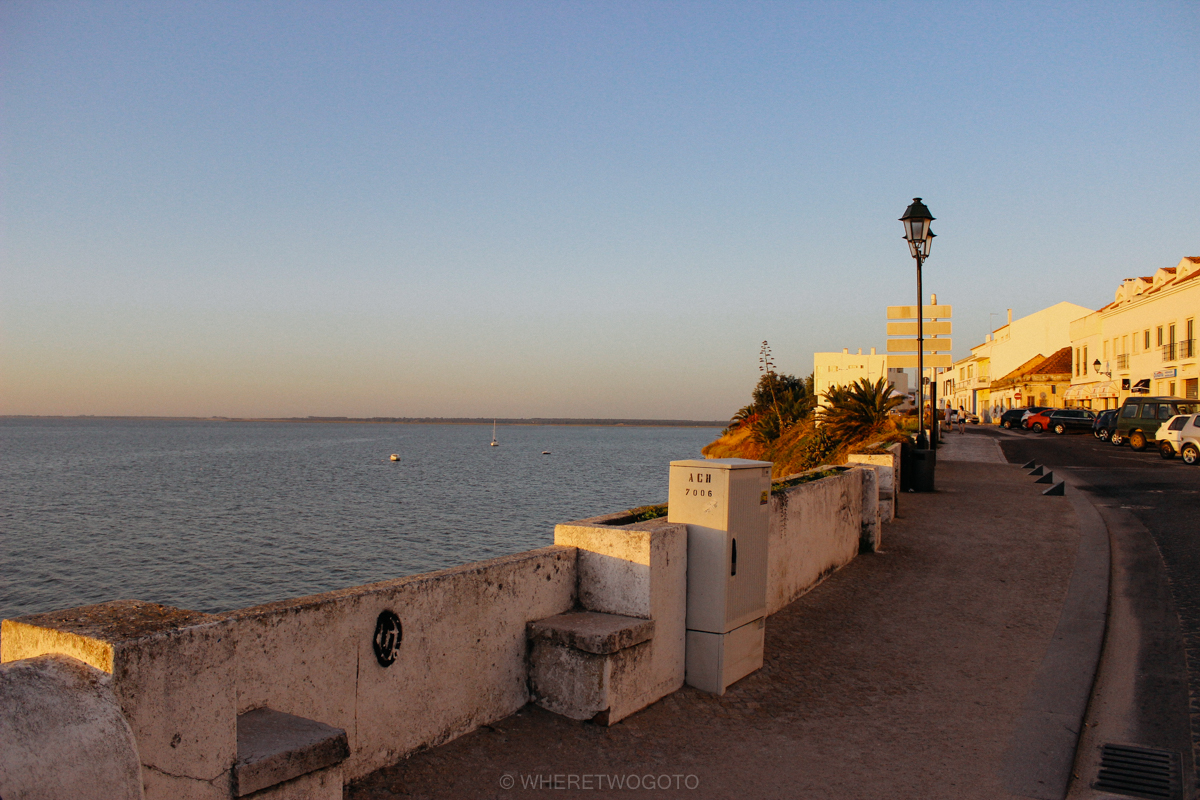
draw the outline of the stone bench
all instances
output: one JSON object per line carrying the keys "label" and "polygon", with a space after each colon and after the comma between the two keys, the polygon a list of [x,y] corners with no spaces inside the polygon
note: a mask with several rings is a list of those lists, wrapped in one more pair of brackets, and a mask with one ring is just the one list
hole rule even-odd
{"label": "stone bench", "polygon": [[323,723],[266,708],[260,708],[239,715],[237,719],[237,759],[233,768],[234,796],[281,800],[295,798],[341,800],[343,793],[343,776],[340,764],[350,755],[346,731]]}
{"label": "stone bench", "polygon": [[611,725],[641,707],[634,699],[646,692],[643,684],[650,680],[651,654],[650,644],[654,634],[654,620],[590,611],[574,611],[528,623],[527,634],[530,645],[530,682],[533,701],[544,708],[573,719],[594,721],[603,725]]}

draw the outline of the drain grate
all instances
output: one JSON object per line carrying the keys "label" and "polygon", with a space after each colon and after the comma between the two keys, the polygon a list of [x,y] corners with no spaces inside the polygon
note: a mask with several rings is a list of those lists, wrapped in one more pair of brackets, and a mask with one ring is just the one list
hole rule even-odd
{"label": "drain grate", "polygon": [[1160,800],[1178,800],[1181,793],[1180,762],[1178,753],[1171,751],[1121,745],[1105,744],[1102,749],[1101,764],[1097,780],[1093,784],[1093,788],[1121,795]]}

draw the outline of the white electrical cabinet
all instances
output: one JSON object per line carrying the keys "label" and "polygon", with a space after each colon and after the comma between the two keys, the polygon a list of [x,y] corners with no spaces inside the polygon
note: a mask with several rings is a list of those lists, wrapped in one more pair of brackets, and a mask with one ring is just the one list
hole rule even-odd
{"label": "white electrical cabinet", "polygon": [[721,695],[726,687],[762,666],[766,605],[767,545],[772,463],[734,458],[673,461],[670,469],[668,521],[687,525],[688,541],[685,680],[689,685]]}

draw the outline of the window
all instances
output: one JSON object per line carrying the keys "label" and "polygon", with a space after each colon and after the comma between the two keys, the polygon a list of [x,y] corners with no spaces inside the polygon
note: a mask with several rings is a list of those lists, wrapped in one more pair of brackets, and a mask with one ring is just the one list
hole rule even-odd
{"label": "window", "polygon": [[1144,332],[1144,343],[1143,350],[1149,350],[1151,346],[1151,337],[1150,330],[1146,329]]}
{"label": "window", "polygon": [[1189,418],[1181,416],[1173,420],[1169,426],[1168,430],[1175,431],[1182,430]]}
{"label": "window", "polygon": [[1163,326],[1158,326],[1156,329],[1156,335],[1157,345],[1160,346],[1164,343],[1163,332]]}
{"label": "window", "polygon": [[1082,352],[1082,373],[1085,377],[1088,373],[1088,347],[1084,345]]}
{"label": "window", "polygon": [[1056,394],[1057,385],[1051,385],[1051,395]]}
{"label": "window", "polygon": [[1169,419],[1175,415],[1175,410],[1170,404],[1163,404],[1159,406],[1158,419],[1164,421]]}
{"label": "window", "polygon": [[1132,337],[1132,346],[1133,344],[1132,353],[1136,355],[1139,351],[1139,335],[1135,332]]}
{"label": "window", "polygon": [[1175,396],[1176,383],[1172,380],[1168,385],[1168,395]]}
{"label": "window", "polygon": [[1157,419],[1159,404],[1155,403],[1148,403],[1142,407],[1142,411],[1141,418],[1151,420]]}
{"label": "window", "polygon": [[1121,411],[1121,416],[1124,418],[1136,418],[1138,411],[1138,404],[1136,403],[1129,403],[1124,406]]}
{"label": "window", "polygon": [[1128,335],[1124,335],[1121,339],[1121,353],[1126,355],[1129,351],[1129,339]]}
{"label": "window", "polygon": [[1168,343],[1173,345],[1176,341],[1176,326],[1172,324],[1168,326]]}
{"label": "window", "polygon": [[1200,379],[1193,378],[1191,379],[1185,379],[1184,384],[1185,389],[1184,396],[1187,399],[1200,399],[1200,384]]}

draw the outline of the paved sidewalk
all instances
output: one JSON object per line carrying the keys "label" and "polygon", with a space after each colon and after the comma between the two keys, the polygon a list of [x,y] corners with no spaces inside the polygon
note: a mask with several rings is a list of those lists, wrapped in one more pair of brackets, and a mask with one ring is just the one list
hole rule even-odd
{"label": "paved sidewalk", "polygon": [[608,790],[550,789],[557,775],[563,786],[583,786],[630,775],[654,777],[656,797],[996,799],[1016,796],[1005,790],[1025,767],[1010,751],[1015,731],[1028,722],[1030,698],[1038,694],[1048,647],[1060,621],[1081,535],[1074,506],[1062,497],[1045,497],[1020,467],[987,462],[987,450],[948,447],[939,462],[936,494],[902,494],[899,518],[884,531],[885,552],[861,556],[768,621],[765,666],[718,698],[687,687],[610,728],[570,721],[531,706],[504,720],[367,777],[349,790],[353,799],[595,797],[618,793]]}
{"label": "paved sidewalk", "polygon": [[965,433],[947,430],[942,431],[937,450],[937,459],[940,463],[953,461],[983,463],[1006,464],[1007,462],[995,438],[987,435],[976,426],[968,425]]}

